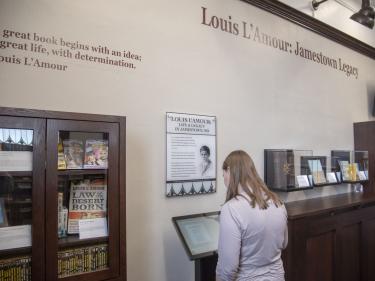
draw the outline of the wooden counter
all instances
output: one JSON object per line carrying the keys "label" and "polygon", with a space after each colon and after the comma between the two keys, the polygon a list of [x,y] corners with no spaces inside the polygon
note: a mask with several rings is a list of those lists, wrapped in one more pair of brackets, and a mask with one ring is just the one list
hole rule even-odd
{"label": "wooden counter", "polygon": [[287,281],[368,281],[375,280],[375,224],[375,194],[367,193],[351,193],[340,195],[306,200],[287,203],[286,206],[288,213],[289,244],[283,254],[283,258]]}
{"label": "wooden counter", "polygon": [[352,208],[362,208],[368,205],[375,204],[375,193],[348,193],[334,196],[324,197],[286,203],[286,207],[288,214],[288,219],[291,220],[297,219],[303,217],[313,216],[332,212],[337,212],[345,210]]}

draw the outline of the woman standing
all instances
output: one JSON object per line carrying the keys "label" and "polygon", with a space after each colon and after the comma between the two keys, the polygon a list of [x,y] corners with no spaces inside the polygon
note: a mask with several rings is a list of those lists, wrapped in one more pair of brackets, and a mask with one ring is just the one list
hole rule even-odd
{"label": "woman standing", "polygon": [[217,281],[284,281],[284,271],[280,252],[286,247],[288,240],[286,209],[276,194],[270,191],[259,176],[252,160],[246,152],[239,150],[229,154],[223,164],[223,170],[224,182],[227,188],[226,201],[221,210],[220,219],[220,232],[218,253],[219,257],[216,271]]}

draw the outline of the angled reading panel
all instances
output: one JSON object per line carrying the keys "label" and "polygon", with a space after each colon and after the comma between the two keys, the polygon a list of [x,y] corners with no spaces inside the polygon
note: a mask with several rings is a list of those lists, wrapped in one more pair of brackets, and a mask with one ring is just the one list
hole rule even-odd
{"label": "angled reading panel", "polygon": [[187,254],[191,260],[198,259],[216,254],[218,248],[219,228],[219,212],[211,212],[209,213],[193,214],[191,215],[175,217],[172,218],[173,223]]}

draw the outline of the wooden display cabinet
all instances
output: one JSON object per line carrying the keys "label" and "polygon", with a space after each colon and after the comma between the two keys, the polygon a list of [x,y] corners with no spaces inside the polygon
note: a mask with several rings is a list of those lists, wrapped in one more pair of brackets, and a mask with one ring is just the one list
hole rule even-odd
{"label": "wooden display cabinet", "polygon": [[364,184],[365,190],[370,191],[375,193],[375,177],[372,175],[375,175],[375,145],[374,147],[375,139],[375,121],[368,121],[364,122],[354,123],[354,145],[356,150],[364,150],[368,151],[368,163],[369,183]]}
{"label": "wooden display cabinet", "polygon": [[315,281],[319,280],[328,281],[368,281],[375,280],[375,269],[373,265],[375,261],[375,195],[371,193],[351,193],[321,198],[317,198],[287,203],[289,238],[289,243],[283,254],[283,260],[287,281]]}
{"label": "wooden display cabinet", "polygon": [[[71,281],[80,280],[126,280],[126,257],[125,154],[125,117],[4,108],[0,108],[0,241],[0,274],[0,280],[50,281],[57,280]],[[25,164],[18,165],[17,159]],[[20,239],[12,239],[19,234]]]}

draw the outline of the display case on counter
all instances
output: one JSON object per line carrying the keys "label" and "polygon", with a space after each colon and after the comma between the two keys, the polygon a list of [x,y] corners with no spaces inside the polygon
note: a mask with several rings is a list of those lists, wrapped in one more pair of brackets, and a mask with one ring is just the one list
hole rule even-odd
{"label": "display case on counter", "polygon": [[286,192],[310,189],[321,186],[336,185],[346,183],[350,183],[354,184],[368,181],[368,151],[362,151],[332,150],[330,155],[315,155],[312,150],[276,149],[264,149],[264,178],[265,182],[270,189],[277,191],[282,191]]}

